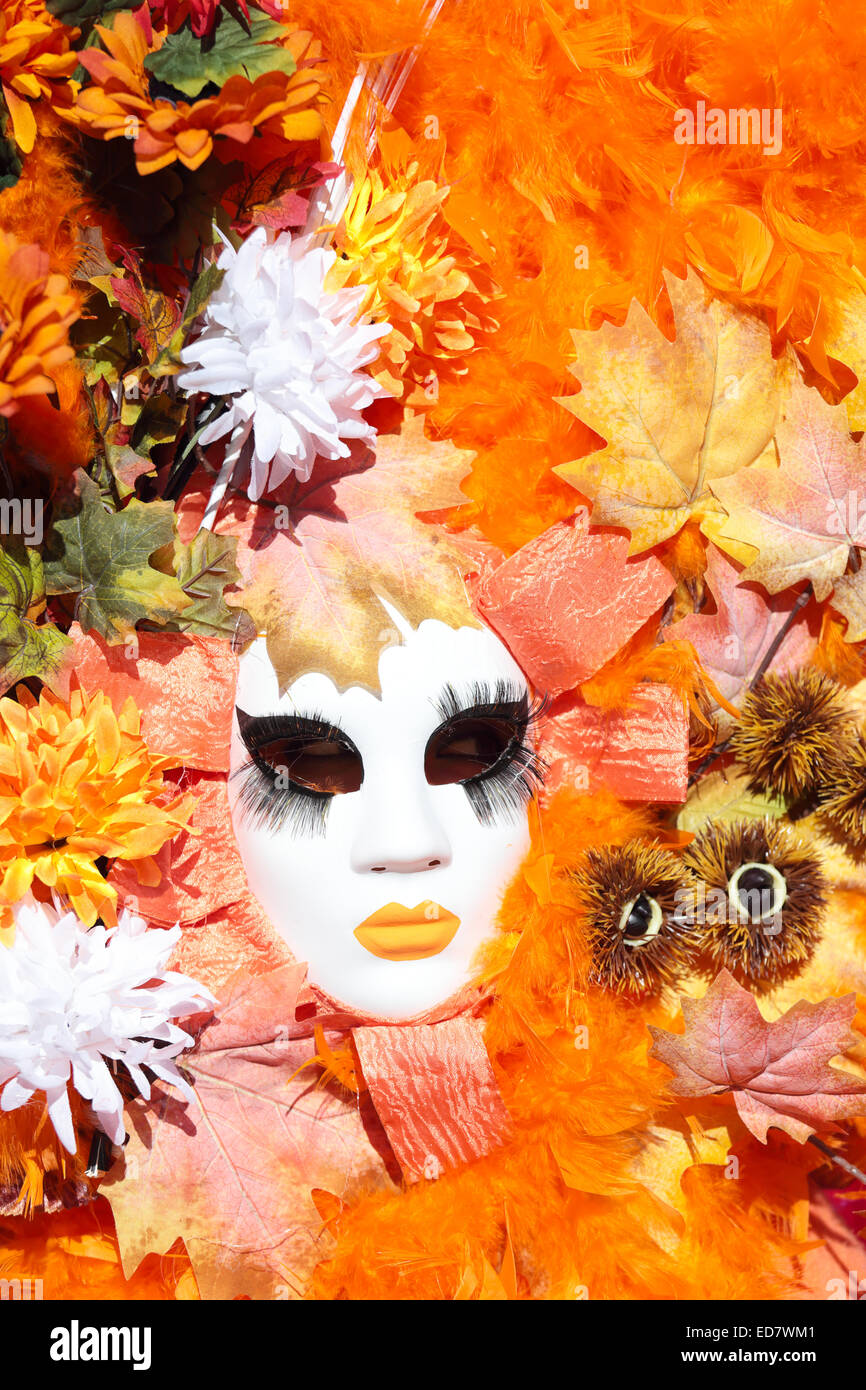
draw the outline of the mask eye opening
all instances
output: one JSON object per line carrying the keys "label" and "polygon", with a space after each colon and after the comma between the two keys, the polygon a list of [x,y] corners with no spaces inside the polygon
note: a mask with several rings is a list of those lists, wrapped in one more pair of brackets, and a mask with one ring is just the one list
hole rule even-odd
{"label": "mask eye opening", "polygon": [[425,748],[425,775],[429,785],[465,784],[481,778],[494,775],[503,765],[513,761],[518,746],[522,744],[522,728],[506,719],[468,714],[451,719],[432,734]]}
{"label": "mask eye opening", "polygon": [[358,790],[364,778],[363,760],[355,744],[339,726],[317,715],[306,716],[290,713],[252,717],[237,707],[236,714],[242,740],[252,763],[262,776],[270,780],[276,792],[304,794],[325,798]]}

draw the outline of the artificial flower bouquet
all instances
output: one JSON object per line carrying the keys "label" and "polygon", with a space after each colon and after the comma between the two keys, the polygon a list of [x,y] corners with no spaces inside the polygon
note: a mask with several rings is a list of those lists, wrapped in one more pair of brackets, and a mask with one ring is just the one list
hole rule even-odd
{"label": "artificial flower bouquet", "polygon": [[0,39],[0,1254],[10,1280],[37,1280],[50,1300],[853,1300],[866,1285],[866,731],[866,123],[860,76],[866,42],[853,5],[673,0],[671,5],[463,0],[3,0]]}

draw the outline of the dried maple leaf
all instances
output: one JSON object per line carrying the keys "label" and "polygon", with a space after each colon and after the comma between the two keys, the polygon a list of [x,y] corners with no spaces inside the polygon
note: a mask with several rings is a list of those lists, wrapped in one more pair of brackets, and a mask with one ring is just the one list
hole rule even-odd
{"label": "dried maple leaf", "polygon": [[31,676],[36,676],[57,694],[65,695],[68,690],[71,644],[63,632],[51,622],[36,623],[45,607],[43,570],[41,553],[12,537],[0,546],[0,694]]}
{"label": "dried maple leaf", "polygon": [[[398,435],[379,435],[374,452],[356,444],[350,460],[318,461],[310,482],[293,482],[273,495],[278,506],[253,526],[249,563],[238,557],[248,585],[239,599],[267,637],[268,651],[284,690],[305,671],[325,671],[338,686],[363,685],[377,692],[379,655],[384,648],[400,640],[400,634],[376,596],[387,598],[413,626],[425,618],[439,618],[455,626],[473,624],[463,583],[464,559],[446,534],[416,520],[416,511],[439,511],[466,501],[458,486],[472,455],[425,437],[422,416],[406,422]],[[234,532],[248,508],[237,503],[225,513],[218,529]]]}
{"label": "dried maple leaf", "polygon": [[54,522],[49,555],[44,567],[46,593],[54,595],[76,595],[76,617],[85,631],[94,630],[111,644],[121,643],[131,636],[139,619],[164,624],[175,620],[192,602],[173,575],[163,574],[149,563],[152,554],[174,541],[175,513],[171,503],[158,500],[146,503],[133,498],[120,512],[105,508],[96,482],[80,469],[76,475],[79,510]]}
{"label": "dried maple leaf", "polygon": [[814,1004],[801,1000],[773,1022],[765,1021],[752,994],[723,969],[700,1000],[681,998],[686,1033],[678,1035],[650,1026],[654,1041],[651,1054],[675,1072],[674,1093],[699,1097],[732,1092],[741,1120],[756,1138],[765,1143],[769,1126],[778,1127],[802,1144],[816,1131],[837,1131],[835,1121],[866,1113],[866,1084],[850,1073],[829,1066],[829,1060],[861,1040],[850,1028],[857,1007],[855,994]]}
{"label": "dried maple leaf", "polygon": [[143,278],[140,261],[134,252],[127,250],[123,257],[127,275],[109,277],[108,282],[111,291],[119,307],[139,324],[134,336],[141,347],[148,362],[155,360],[164,344],[170,340],[182,317],[180,307],[165,294],[146,285]]}
{"label": "dried maple leaf", "polygon": [[776,434],[780,463],[761,462],[733,479],[716,480],[711,486],[729,514],[713,537],[719,546],[741,552],[744,545],[757,552],[741,578],[758,582],[773,595],[804,580],[811,581],[817,601],[823,601],[833,592],[833,604],[848,620],[847,641],[858,641],[866,637],[866,571],[845,574],[853,552],[866,548],[866,509],[862,480],[866,466],[866,447],[851,438],[844,405],[829,406],[816,390],[798,383],[792,392]]}
{"label": "dried maple leaf", "polygon": [[687,833],[698,834],[710,819],[715,822],[776,819],[786,814],[786,803],[783,798],[769,794],[763,795],[749,789],[749,775],[729,767],[705,773],[691,787],[685,804],[677,816],[677,827]]}
{"label": "dried maple leaf", "polygon": [[[704,667],[726,700],[736,704],[751,682],[767,650],[790,613],[791,601],[774,596],[769,602],[758,586],[742,582],[742,571],[723,552],[711,544],[708,549],[705,582],[716,604],[716,614],[700,613],[689,615],[670,625],[665,634],[665,640],[686,639],[693,644]],[[792,625],[772,661],[771,670],[781,675],[803,663],[812,652],[816,643],[802,614]],[[722,708],[715,715],[721,736],[727,732],[734,721]]]}
{"label": "dried maple leaf", "polygon": [[236,605],[231,607],[225,602],[224,590],[240,581],[240,575],[235,562],[238,541],[236,537],[218,536],[207,530],[201,530],[188,544],[176,538],[173,545],[172,569],[182,589],[191,601],[174,625],[181,632],[209,636],[230,637],[238,650],[256,637],[255,626],[247,613]]}
{"label": "dried maple leaf", "polygon": [[194,1082],[195,1100],[188,1104],[156,1085],[150,1102],[132,1101],[126,1110],[130,1139],[102,1188],[113,1208],[124,1269],[131,1272],[149,1251],[164,1249],[180,1235],[188,1249],[203,1299],[298,1297],[312,1268],[326,1254],[315,1190],[323,1187],[336,1197],[351,1196],[362,1183],[378,1187],[391,1181],[367,1133],[357,1097],[340,1098],[304,1072],[287,1083],[316,1050],[313,1038],[295,1039],[294,1010],[305,967],[289,963],[254,979],[243,969],[226,986],[214,1021],[205,1027],[195,1051],[184,1058],[184,1069]]}
{"label": "dried maple leaf", "polygon": [[866,638],[866,573],[861,569],[856,572],[845,574],[836,582],[831,601],[833,606],[847,621],[845,642],[860,642]]}
{"label": "dried maple leaf", "polygon": [[[142,476],[155,474],[156,468],[150,457],[140,454],[128,444],[129,428],[113,424],[104,438],[106,464],[114,482],[118,497],[122,501],[134,494],[137,480]],[[123,437],[124,443],[116,442]]]}
{"label": "dried maple leaf", "polygon": [[604,449],[553,469],[593,502],[592,523],[626,527],[631,533],[630,554],[646,550],[673,535],[693,516],[705,523],[709,514],[719,510],[708,485],[772,454],[782,388],[791,371],[789,358],[773,359],[768,328],[717,300],[707,305],[701,281],[692,272],[685,282],[666,276],[676,327],[676,340],[670,343],[635,300],[624,325],[574,333],[575,357],[571,370],[581,383],[580,395],[560,399],[562,404],[607,441]]}
{"label": "dried maple leaf", "polygon": [[304,225],[309,211],[309,193],[339,173],[342,166],[333,162],[319,161],[307,166],[300,155],[291,160],[283,155],[260,170],[247,172],[246,178],[226,191],[223,202],[233,211],[232,224],[241,235],[247,235],[255,226],[262,225],[278,230]]}

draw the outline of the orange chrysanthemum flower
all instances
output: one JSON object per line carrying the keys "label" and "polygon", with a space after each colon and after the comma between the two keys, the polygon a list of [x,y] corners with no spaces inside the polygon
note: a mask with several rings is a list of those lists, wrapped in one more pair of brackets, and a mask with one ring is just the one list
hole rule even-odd
{"label": "orange chrysanthemum flower", "polygon": [[323,128],[319,106],[321,83],[313,65],[319,61],[320,47],[308,32],[288,29],[282,45],[290,51],[297,67],[291,75],[278,71],[264,73],[253,81],[242,75],[230,76],[216,95],[189,102],[151,95],[149,75],[143,63],[147,54],[159,50],[167,35],[151,32],[146,12],[118,13],[111,30],[99,25],[94,27],[107,51],[93,47],[81,51],[78,56],[93,80],[85,87],[76,86],[75,104],[68,117],[86,133],[107,140],[124,137],[133,141],[138,173],[150,174],[177,161],[192,171],[201,166],[211,154],[217,137],[246,147],[258,131],[293,141],[317,140]]}
{"label": "orange chrysanthemum flower", "polygon": [[71,30],[58,23],[47,11],[41,0],[4,0],[0,18],[0,84],[10,115],[16,142],[24,153],[29,153],[35,144],[37,129],[33,103],[43,100],[66,105],[71,99],[70,78],[78,63],[78,56],[70,47],[70,39],[77,35],[78,30]]}
{"label": "orange chrysanthemum flower", "polygon": [[392,331],[380,344],[380,357],[370,372],[396,397],[421,406],[436,399],[436,383],[445,363],[460,371],[460,359],[477,347],[480,335],[496,324],[484,311],[493,293],[492,284],[471,251],[454,237],[441,211],[449,189],[417,177],[417,165],[412,163],[396,185],[387,188],[378,170],[357,181],[336,243],[342,255],[331,271],[329,287],[363,286],[368,290],[359,314],[392,324]]}
{"label": "orange chrysanthemum flower", "polygon": [[50,373],[75,355],[68,341],[68,328],[77,317],[78,299],[64,275],[50,273],[50,257],[36,244],[22,244],[12,233],[0,232],[0,416],[10,416],[18,410],[20,397],[48,394],[55,389]]}
{"label": "orange chrysanthemum flower", "polygon": [[115,925],[117,892],[95,865],[100,857],[134,861],[140,883],[158,884],[160,875],[152,856],[186,827],[196,798],[177,793],[163,782],[163,770],[174,765],[170,758],[151,755],[140,735],[140,715],[131,698],[117,717],[106,695],[73,691],[67,703],[45,690],[37,701],[25,687],[19,687],[17,700],[0,698],[0,903],[17,903],[29,891],[52,890],[65,895],[81,920],[90,927],[100,916],[107,925]]}

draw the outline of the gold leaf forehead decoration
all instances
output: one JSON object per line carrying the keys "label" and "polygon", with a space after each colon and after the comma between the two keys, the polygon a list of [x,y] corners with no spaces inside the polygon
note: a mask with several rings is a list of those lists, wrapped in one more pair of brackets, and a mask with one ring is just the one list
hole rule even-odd
{"label": "gold leaf forehead decoration", "polygon": [[383,649],[401,641],[403,636],[381,601],[386,599],[412,627],[431,617],[453,626],[481,626],[471,611],[463,576],[473,567],[456,539],[437,526],[418,520],[417,512],[438,512],[467,501],[459,486],[473,454],[427,438],[421,415],[409,419],[398,434],[379,435],[374,450],[358,444],[348,460],[319,460],[309,482],[290,481],[257,507],[239,498],[228,507],[218,529],[242,533],[238,557],[245,587],[237,598],[266,637],[268,653],[283,691],[305,672],[325,672],[341,690],[357,684],[379,694],[378,660]]}

